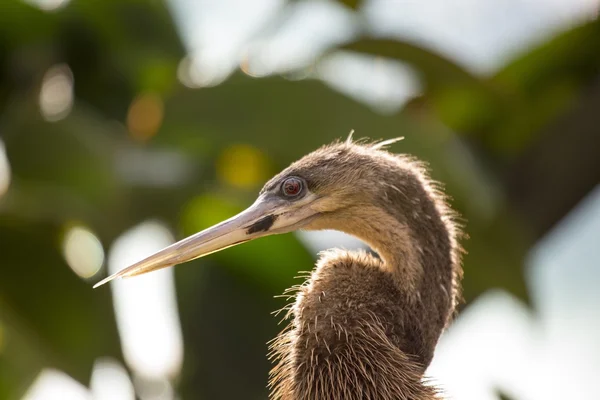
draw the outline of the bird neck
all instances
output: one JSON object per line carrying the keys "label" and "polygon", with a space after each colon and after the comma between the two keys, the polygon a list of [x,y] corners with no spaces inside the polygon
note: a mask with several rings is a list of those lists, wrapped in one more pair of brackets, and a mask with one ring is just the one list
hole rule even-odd
{"label": "bird neck", "polygon": [[[374,259],[368,264],[383,271],[390,277],[389,283],[398,290],[402,299],[403,308],[399,313],[403,314],[398,335],[403,339],[402,350],[414,356],[424,370],[431,361],[439,336],[451,318],[459,297],[459,284],[461,273],[459,250],[456,240],[456,229],[447,215],[442,202],[434,198],[429,198],[417,192],[414,198],[408,201],[400,201],[391,194],[384,196],[385,202],[347,206],[332,216],[322,221],[323,229],[337,229],[361,239],[379,254],[380,260]],[[390,292],[380,291],[382,296],[390,296]]]}
{"label": "bird neck", "polygon": [[411,228],[383,209],[373,205],[360,205],[346,208],[335,217],[330,219],[326,218],[320,223],[328,229],[338,230],[356,237],[371,247],[381,258],[381,268],[391,274],[396,279],[398,284],[404,287],[409,292],[413,292],[416,288],[423,271],[419,257],[420,246],[416,243]]}
{"label": "bird neck", "polygon": [[271,373],[272,400],[326,400],[390,399],[439,400],[435,387],[424,385],[422,379],[441,329],[435,321],[444,319],[446,311],[431,301],[423,290],[422,268],[414,246],[411,230],[394,216],[375,206],[363,206],[354,208],[347,208],[333,216],[321,218],[322,227],[313,223],[310,229],[336,229],[360,238],[378,252],[380,260],[364,252],[348,252],[337,249],[322,253],[315,269],[306,283],[297,287],[296,301],[289,309],[294,318],[289,328],[282,332],[272,344],[272,356],[278,361]]}

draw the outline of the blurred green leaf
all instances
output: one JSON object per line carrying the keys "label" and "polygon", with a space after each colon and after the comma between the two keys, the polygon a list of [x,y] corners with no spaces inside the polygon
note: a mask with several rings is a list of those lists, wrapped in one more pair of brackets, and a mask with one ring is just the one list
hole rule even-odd
{"label": "blurred green leaf", "polygon": [[431,50],[399,39],[381,38],[362,38],[353,42],[343,45],[339,49],[392,59],[407,63],[414,67],[422,79],[425,89],[425,100],[432,106],[440,120],[456,131],[461,132],[468,132],[479,127],[485,126],[495,119],[499,110],[503,108],[508,100],[504,94],[486,80],[470,73],[463,67],[449,59],[438,54]]}
{"label": "blurred green leaf", "polygon": [[60,226],[25,223],[17,219],[2,217],[0,221],[0,238],[3,268],[0,268],[0,311],[9,311],[18,318],[16,327],[35,349],[40,360],[39,365],[52,366],[63,370],[83,382],[88,380],[92,362],[100,355],[119,356],[115,322],[108,291],[102,292],[92,291],[90,283],[85,282],[72,272],[60,254]]}
{"label": "blurred green leaf", "polygon": [[524,93],[534,94],[545,90],[546,85],[553,80],[569,78],[574,81],[585,83],[589,78],[597,75],[597,67],[600,62],[600,55],[597,50],[600,45],[600,21],[595,19],[580,26],[576,26],[525,52],[507,64],[493,77],[493,81],[500,85]]}
{"label": "blurred green leaf", "polygon": [[513,155],[532,144],[544,130],[543,128],[557,119],[572,107],[578,97],[597,76],[600,65],[600,54],[597,50],[600,46],[600,21],[595,20],[566,31],[518,57],[499,71],[492,79],[495,85],[513,93],[515,100],[498,121],[480,134],[491,150],[507,155]]}
{"label": "blurred green leaf", "polygon": [[361,0],[336,0],[340,3],[354,10],[357,10],[362,5],[363,1]]}
{"label": "blurred green leaf", "polygon": [[515,400],[514,398],[508,395],[503,391],[501,390],[496,390],[497,394],[500,400]]}

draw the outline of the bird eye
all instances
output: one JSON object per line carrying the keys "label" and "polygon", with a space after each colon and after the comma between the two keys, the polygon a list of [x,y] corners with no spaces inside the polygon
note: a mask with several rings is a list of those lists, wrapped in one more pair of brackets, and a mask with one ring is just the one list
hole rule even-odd
{"label": "bird eye", "polygon": [[303,184],[302,180],[296,177],[291,177],[284,180],[281,187],[282,193],[287,197],[294,197],[300,194],[303,188]]}

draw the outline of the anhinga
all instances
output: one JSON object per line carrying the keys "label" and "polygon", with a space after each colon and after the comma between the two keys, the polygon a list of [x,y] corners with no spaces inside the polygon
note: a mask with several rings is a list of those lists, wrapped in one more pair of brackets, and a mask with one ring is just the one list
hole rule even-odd
{"label": "anhinga", "polygon": [[274,341],[271,348],[277,364],[271,373],[271,398],[290,400],[318,400],[357,399],[386,400],[397,399],[430,400],[438,398],[437,389],[424,383],[424,372],[431,361],[438,338],[452,317],[460,293],[461,265],[460,230],[440,188],[429,177],[422,163],[409,156],[391,154],[383,148],[396,140],[373,143],[355,143],[349,137],[347,141],[327,145],[301,158],[266,183],[254,204],[238,215],[172,245],[100,282],[98,286],[117,277],[130,277],[191,260],[259,237],[302,229],[307,230],[335,229],[356,236],[377,252],[378,257],[363,251],[332,250],[322,253],[309,279],[295,290],[295,301],[288,309],[292,322]]}

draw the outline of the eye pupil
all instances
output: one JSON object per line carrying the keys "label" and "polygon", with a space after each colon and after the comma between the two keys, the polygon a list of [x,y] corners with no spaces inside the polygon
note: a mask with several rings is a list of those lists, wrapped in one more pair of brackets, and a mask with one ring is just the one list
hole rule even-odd
{"label": "eye pupil", "polygon": [[302,182],[297,178],[289,178],[283,182],[283,193],[287,196],[295,196],[299,194],[301,192],[302,188]]}

